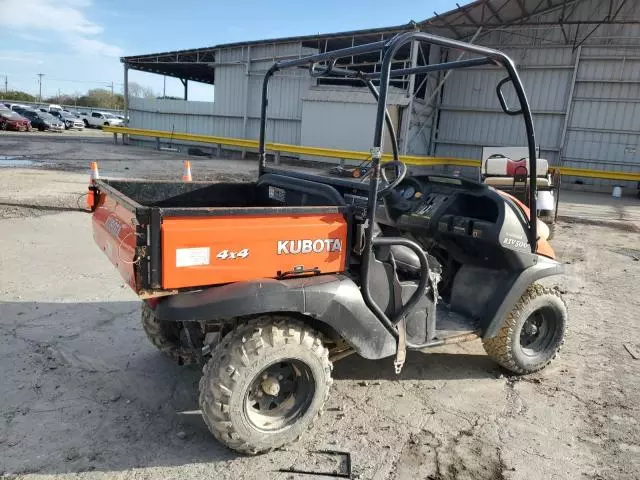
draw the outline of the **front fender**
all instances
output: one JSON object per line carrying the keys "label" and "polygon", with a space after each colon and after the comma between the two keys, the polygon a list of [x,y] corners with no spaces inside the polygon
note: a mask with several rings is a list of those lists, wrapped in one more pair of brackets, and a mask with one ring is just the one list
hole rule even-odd
{"label": "front fender", "polygon": [[183,293],[161,299],[155,309],[156,316],[162,321],[209,321],[222,320],[234,317],[279,312],[294,312],[311,317],[331,327],[364,358],[377,359],[393,355],[396,350],[396,341],[365,305],[358,287],[352,280],[345,276],[337,274],[283,280],[263,279],[246,282],[241,282],[210,288],[195,292]]}
{"label": "front fender", "polygon": [[554,260],[542,256],[538,256],[537,261],[534,265],[523,270],[509,285],[506,290],[502,300],[492,316],[490,321],[483,335],[484,338],[490,338],[495,337],[502,326],[507,315],[515,305],[526,290],[531,284],[540,279],[564,273],[564,265]]}

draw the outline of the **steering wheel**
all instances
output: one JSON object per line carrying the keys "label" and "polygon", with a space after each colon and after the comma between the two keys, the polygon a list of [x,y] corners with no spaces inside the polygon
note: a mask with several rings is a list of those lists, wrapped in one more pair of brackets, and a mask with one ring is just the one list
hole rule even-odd
{"label": "steering wheel", "polygon": [[[382,178],[387,185],[378,190],[378,195],[382,197],[386,196],[403,181],[407,173],[407,168],[405,164],[397,159],[392,161],[386,162],[379,164]],[[396,179],[390,182],[387,177],[385,171],[390,167],[397,167],[397,174]],[[373,170],[369,169],[361,178],[362,183],[368,176],[372,174]]]}

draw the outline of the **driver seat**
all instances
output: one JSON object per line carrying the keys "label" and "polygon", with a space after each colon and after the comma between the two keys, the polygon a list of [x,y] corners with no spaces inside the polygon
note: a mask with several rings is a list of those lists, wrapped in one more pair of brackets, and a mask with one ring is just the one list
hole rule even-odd
{"label": "driver seat", "polygon": [[420,275],[421,269],[419,258],[415,252],[409,248],[401,245],[392,245],[390,248],[391,255],[392,254],[398,270],[411,275],[416,276]]}
{"label": "driver seat", "polygon": [[[388,248],[394,259],[397,269],[402,272],[414,276],[419,276],[421,272],[420,260],[415,252],[411,249],[405,246],[399,245],[393,245]],[[382,231],[377,223],[374,223],[374,237],[383,235]]]}

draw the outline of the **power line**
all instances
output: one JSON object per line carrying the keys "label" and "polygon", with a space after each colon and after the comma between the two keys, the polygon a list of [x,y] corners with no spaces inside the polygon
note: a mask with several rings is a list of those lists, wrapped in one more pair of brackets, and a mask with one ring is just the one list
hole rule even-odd
{"label": "power line", "polygon": [[[85,84],[90,83],[95,84],[106,85],[108,86],[112,83],[117,86],[121,86],[124,84],[119,82],[105,81],[89,80],[85,80],[69,79],[51,76],[47,76],[48,79],[57,81],[62,82],[76,83]],[[30,74],[23,74],[17,73],[19,74],[11,74],[19,77],[30,76]]]}

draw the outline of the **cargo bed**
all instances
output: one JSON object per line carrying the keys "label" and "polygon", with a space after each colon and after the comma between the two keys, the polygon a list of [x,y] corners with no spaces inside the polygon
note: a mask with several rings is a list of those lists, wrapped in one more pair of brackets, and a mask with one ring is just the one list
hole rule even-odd
{"label": "cargo bed", "polygon": [[105,179],[96,181],[93,220],[94,239],[134,291],[145,298],[170,294],[183,290],[259,278],[284,278],[289,276],[338,272],[345,271],[347,260],[347,236],[350,231],[350,213],[341,195],[331,186],[279,175],[263,175],[259,182],[250,183],[164,182]]}

